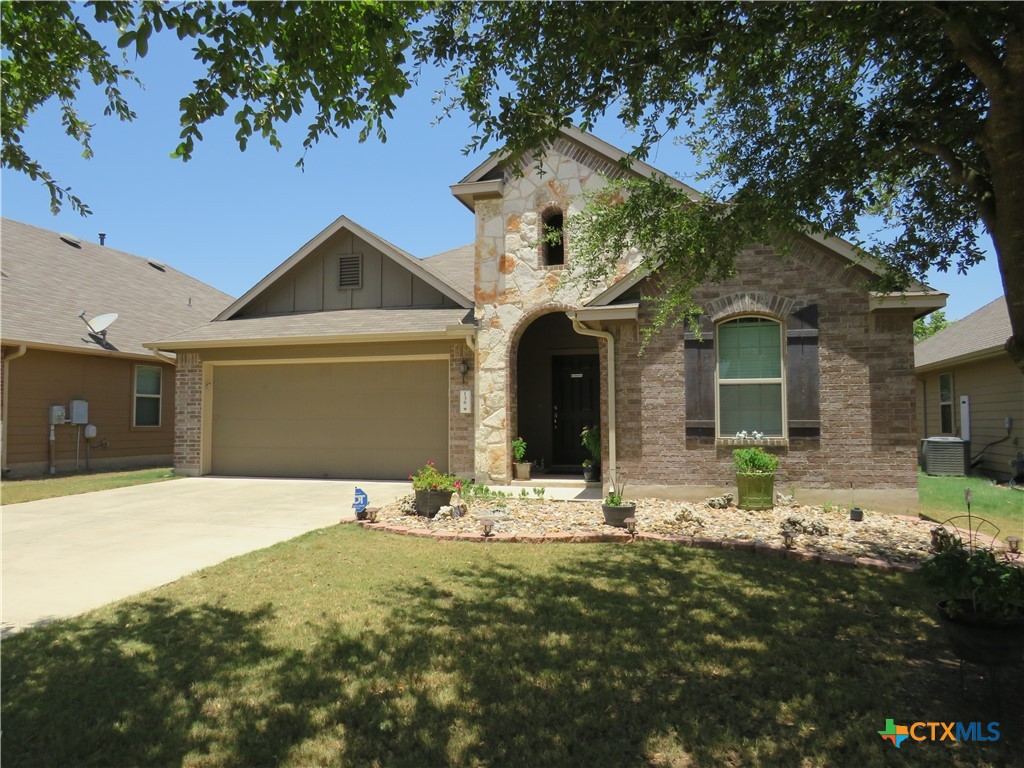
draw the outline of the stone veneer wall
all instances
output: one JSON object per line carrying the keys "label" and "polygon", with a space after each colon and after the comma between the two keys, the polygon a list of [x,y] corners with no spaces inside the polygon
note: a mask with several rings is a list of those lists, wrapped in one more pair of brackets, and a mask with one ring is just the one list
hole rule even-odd
{"label": "stone veneer wall", "polygon": [[[777,483],[783,487],[791,483],[810,488],[916,488],[916,439],[913,366],[912,310],[896,309],[868,313],[868,297],[859,285],[867,274],[818,248],[800,242],[785,259],[764,246],[745,250],[738,258],[738,277],[720,285],[701,288],[696,299],[704,307],[737,305],[730,297],[749,292],[764,292],[793,300],[794,305],[819,304],[820,439],[790,439],[788,447],[770,449],[782,457]],[[641,357],[636,333],[627,324],[616,324],[618,465],[631,484],[664,485],[727,485],[733,483],[732,446],[716,445],[714,440],[685,438],[685,378],[682,328],[671,328],[654,337]],[[641,324],[650,318],[650,311],[641,307]]]}
{"label": "stone veneer wall", "polygon": [[[605,185],[595,169],[603,170],[608,175],[622,174],[622,169],[569,140],[559,139],[545,157],[541,173],[532,161],[523,165],[524,176],[505,175],[503,198],[476,202],[475,315],[478,325],[478,412],[475,458],[476,475],[481,482],[507,482],[511,473],[510,430],[515,426],[515,358],[519,339],[528,324],[544,313],[576,308],[586,301],[577,288],[559,286],[563,270],[572,268],[571,242],[566,243],[566,266],[545,267],[541,261],[541,215],[552,210],[560,210],[567,218],[582,208],[581,193]],[[629,266],[623,263],[618,276],[628,273]]]}
{"label": "stone veneer wall", "polygon": [[176,473],[186,475],[199,475],[201,470],[200,456],[201,451],[202,395],[202,363],[199,353],[191,352],[182,352],[177,355],[175,386],[175,427],[174,468]]}

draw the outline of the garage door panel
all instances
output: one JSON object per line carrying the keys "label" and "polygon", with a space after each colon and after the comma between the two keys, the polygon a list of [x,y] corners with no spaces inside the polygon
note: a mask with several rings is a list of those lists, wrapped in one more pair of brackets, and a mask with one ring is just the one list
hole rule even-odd
{"label": "garage door panel", "polygon": [[448,464],[448,374],[446,361],[398,361],[394,362],[223,366],[216,369],[214,380],[212,454],[212,470],[214,474],[296,477],[340,477],[378,479],[403,479],[429,459],[443,468]]}

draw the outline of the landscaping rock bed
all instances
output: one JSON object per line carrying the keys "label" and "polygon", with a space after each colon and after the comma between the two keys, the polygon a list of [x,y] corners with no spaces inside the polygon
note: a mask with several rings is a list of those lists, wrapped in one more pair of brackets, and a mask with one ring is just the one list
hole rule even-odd
{"label": "landscaping rock bed", "polygon": [[[792,504],[765,511],[746,511],[732,507],[717,509],[707,505],[655,499],[638,499],[635,514],[639,540],[668,539],[699,546],[741,549],[805,560],[823,559],[853,565],[890,564],[912,566],[928,558],[933,523],[909,517],[866,512],[863,522],[850,522],[848,511]],[[482,540],[480,519],[489,518],[495,520],[491,541],[628,541],[632,539],[624,530],[604,525],[600,502],[509,498],[473,501],[464,517],[456,518],[445,515],[430,519],[414,515],[410,497],[381,508],[376,527],[446,539]],[[780,533],[786,527],[795,534],[794,547],[787,551]]]}

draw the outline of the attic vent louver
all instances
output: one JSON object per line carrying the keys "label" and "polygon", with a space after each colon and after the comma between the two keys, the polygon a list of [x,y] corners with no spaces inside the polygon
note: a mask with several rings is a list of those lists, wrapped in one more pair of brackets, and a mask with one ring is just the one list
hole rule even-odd
{"label": "attic vent louver", "polygon": [[339,280],[338,287],[342,289],[357,289],[361,287],[361,254],[353,254],[339,257]]}

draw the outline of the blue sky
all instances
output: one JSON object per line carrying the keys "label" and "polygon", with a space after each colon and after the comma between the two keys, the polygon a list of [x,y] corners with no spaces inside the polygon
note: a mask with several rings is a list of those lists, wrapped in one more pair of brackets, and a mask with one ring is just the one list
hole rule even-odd
{"label": "blue sky", "polygon": [[[430,99],[442,80],[436,73],[424,73],[418,86],[399,102],[395,118],[387,125],[388,141],[359,144],[352,132],[324,141],[309,151],[304,172],[294,167],[301,154],[305,126],[301,118],[281,131],[284,147],[279,153],[255,137],[244,154],[238,150],[230,117],[205,126],[193,160],[186,163],[168,157],[178,142],[178,102],[200,71],[186,46],[170,35],[155,35],[146,59],[130,62],[145,84],[145,90],[129,87],[124,91],[138,118],[130,124],[103,117],[101,93],[87,85],[79,105],[82,116],[94,123],[93,160],[82,159],[80,147],[62,132],[56,108],[49,104],[33,116],[23,140],[28,151],[91,206],[94,215],[84,218],[66,208],[58,217],[50,214],[46,189],[22,176],[4,169],[0,197],[3,216],[97,242],[99,232],[106,232],[108,246],[164,262],[238,297],[338,216],[345,215],[420,258],[473,241],[473,217],[447,189],[486,157],[461,154],[473,130],[461,113],[433,125],[438,108]],[[950,293],[946,316],[960,319],[1003,293],[997,265],[989,247],[989,259],[965,275],[933,273],[929,282],[935,289]],[[686,150],[665,140],[649,160],[660,169],[690,182],[696,170]],[[597,124],[595,135],[627,150],[635,138],[611,117]]]}

